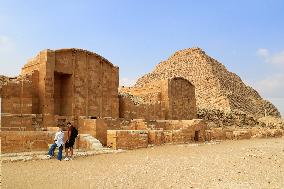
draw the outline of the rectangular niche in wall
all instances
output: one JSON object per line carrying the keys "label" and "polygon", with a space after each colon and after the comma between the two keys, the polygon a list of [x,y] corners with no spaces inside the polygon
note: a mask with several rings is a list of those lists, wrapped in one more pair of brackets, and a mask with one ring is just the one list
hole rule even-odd
{"label": "rectangular niche in wall", "polygon": [[64,74],[57,72],[55,72],[54,75],[54,114],[57,115],[64,116],[68,116],[72,115],[73,88],[72,79],[72,75],[70,74]]}

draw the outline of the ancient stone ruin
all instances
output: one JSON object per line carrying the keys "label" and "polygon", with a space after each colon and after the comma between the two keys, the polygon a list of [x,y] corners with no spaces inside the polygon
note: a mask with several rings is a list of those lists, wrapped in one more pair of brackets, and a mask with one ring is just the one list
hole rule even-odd
{"label": "ancient stone ruin", "polygon": [[168,79],[176,77],[182,77],[188,80],[195,86],[196,92],[196,100],[198,115],[199,118],[212,122],[212,125],[219,126],[230,126],[236,124],[239,126],[258,125],[259,120],[258,119],[267,115],[280,118],[280,113],[274,105],[268,101],[261,98],[257,91],[243,83],[240,77],[233,73],[228,71],[224,66],[216,60],[210,57],[200,48],[191,48],[187,49],[181,50],[170,56],[168,60],[160,62],[152,72],[145,75],[138,80],[134,87],[141,87],[164,79]]}
{"label": "ancient stone ruin", "polygon": [[[23,66],[21,75],[16,78],[0,77],[1,115],[1,136],[2,152],[12,152],[42,150],[46,150],[52,139],[54,132],[58,126],[64,126],[70,121],[77,127],[82,137],[79,140],[80,148],[93,149],[103,146],[107,146],[116,149],[132,149],[167,143],[180,143],[197,142],[215,139],[237,139],[255,136],[282,136],[282,124],[278,110],[269,102],[262,99],[256,91],[244,84],[238,76],[226,70],[224,66],[208,56],[198,47],[177,52],[166,61],[160,63],[152,73],[146,75],[139,79],[134,87],[119,87],[119,69],[106,59],[95,53],[80,49],[44,50]],[[259,126],[263,127],[267,126],[267,118],[262,118],[265,110],[269,115],[278,120],[277,126],[270,127],[270,135],[266,129],[243,130],[239,131],[234,127]]]}
{"label": "ancient stone ruin", "polygon": [[142,87],[138,87],[120,88],[119,92],[120,96],[120,117],[134,119],[141,118],[139,119],[156,120],[188,120],[192,119],[197,118],[196,102],[195,97],[195,87],[187,80],[181,77],[177,77],[169,79],[162,80],[146,85]]}

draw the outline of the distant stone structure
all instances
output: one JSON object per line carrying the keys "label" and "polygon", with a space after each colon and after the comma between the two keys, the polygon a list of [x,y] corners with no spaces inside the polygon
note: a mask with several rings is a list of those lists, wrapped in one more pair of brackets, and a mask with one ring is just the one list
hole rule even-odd
{"label": "distant stone structure", "polygon": [[200,48],[190,48],[175,52],[169,59],[158,64],[154,70],[140,78],[135,85],[135,87],[142,87],[150,83],[156,82],[164,79],[168,79],[176,77],[182,77],[188,80],[195,86],[197,106],[198,109],[221,110],[227,112],[240,111],[249,116],[252,116],[258,119],[264,116],[266,111],[269,116],[280,117],[280,114],[276,107],[271,103],[262,99],[260,95],[253,89],[243,83],[240,77],[233,73],[228,71],[223,65],[216,60],[210,57]]}
{"label": "distant stone structure", "polygon": [[161,120],[188,120],[197,118],[196,102],[195,97],[195,87],[187,80],[183,78],[179,77],[180,78],[173,78],[150,83],[142,87],[136,87],[120,88],[119,92],[120,94],[120,117],[134,119]]}

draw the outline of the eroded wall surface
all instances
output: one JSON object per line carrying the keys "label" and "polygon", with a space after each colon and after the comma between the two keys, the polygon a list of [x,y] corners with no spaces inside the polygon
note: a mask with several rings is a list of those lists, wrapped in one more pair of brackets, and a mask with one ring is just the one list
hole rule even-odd
{"label": "eroded wall surface", "polygon": [[119,98],[120,102],[119,107],[120,117],[128,119],[141,119],[154,120],[171,119],[175,120],[180,119],[193,119],[197,117],[196,103],[195,94],[195,87],[188,81],[182,78],[173,78],[170,79],[158,81],[142,87],[138,87],[120,88],[120,93]]}
{"label": "eroded wall surface", "polygon": [[34,72],[31,74],[22,76],[15,78],[11,78],[6,81],[1,87],[0,95],[1,99],[1,130],[10,130],[14,131],[25,130],[33,130],[37,127],[40,121],[38,123],[38,116],[35,115],[37,112],[38,97],[36,88],[37,86],[36,82],[38,78],[38,72]]}
{"label": "eroded wall surface", "polygon": [[[2,101],[1,106],[3,115],[2,118],[2,127],[19,127],[23,125],[19,120],[22,115],[31,114],[41,115],[42,121],[34,120],[41,123],[41,127],[59,126],[57,124],[62,124],[62,120],[74,122],[74,124],[78,124],[78,116],[97,117],[111,117],[115,118],[119,117],[118,81],[119,79],[119,69],[103,57],[89,51],[78,49],[62,49],[58,50],[46,50],[42,51],[35,57],[29,60],[27,64],[22,68],[22,72],[20,76],[1,85],[1,94]],[[16,116],[14,122],[11,116]],[[9,114],[8,118],[4,117]]]}

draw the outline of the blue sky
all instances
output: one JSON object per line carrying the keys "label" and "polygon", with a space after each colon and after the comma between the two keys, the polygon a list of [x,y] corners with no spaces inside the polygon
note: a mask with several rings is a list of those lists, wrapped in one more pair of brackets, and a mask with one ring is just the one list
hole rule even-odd
{"label": "blue sky", "polygon": [[120,67],[120,82],[125,85],[133,83],[139,77],[153,70],[156,64],[166,59],[177,50],[199,46],[209,55],[221,62],[231,71],[239,75],[245,83],[258,90],[263,97],[272,101],[284,116],[284,0],[199,0],[123,0],[77,1],[73,0],[65,1],[45,0],[26,1],[0,0],[0,74],[11,76],[19,74],[21,68],[28,58],[34,57],[40,50],[45,49],[69,48],[73,47],[87,49],[98,53]]}

